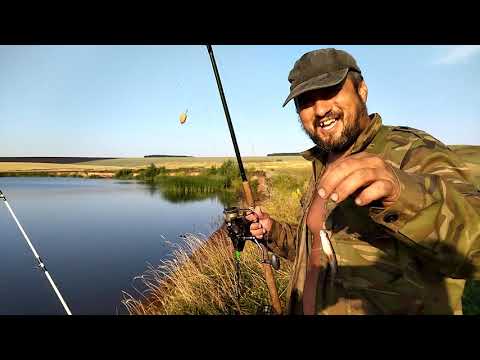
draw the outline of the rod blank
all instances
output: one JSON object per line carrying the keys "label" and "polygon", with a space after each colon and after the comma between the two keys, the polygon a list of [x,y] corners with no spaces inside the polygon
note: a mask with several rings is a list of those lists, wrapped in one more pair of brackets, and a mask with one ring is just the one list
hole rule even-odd
{"label": "rod blank", "polygon": [[211,45],[206,45],[210,58],[216,81],[219,92],[224,110],[226,118],[230,133],[234,148],[241,177],[243,182],[247,182],[247,179],[236,138],[228,107],[224,93],[214,55],[213,50]]}
{"label": "rod blank", "polygon": [[41,269],[44,273],[55,292],[61,303],[64,309],[68,315],[72,315],[72,314],[69,308],[58,289],[50,275],[47,270],[45,265],[41,259],[37,252],[16,216],[3,193],[2,193],[0,189],[0,199],[4,200],[4,202],[7,208],[15,221],[26,241],[34,255]]}

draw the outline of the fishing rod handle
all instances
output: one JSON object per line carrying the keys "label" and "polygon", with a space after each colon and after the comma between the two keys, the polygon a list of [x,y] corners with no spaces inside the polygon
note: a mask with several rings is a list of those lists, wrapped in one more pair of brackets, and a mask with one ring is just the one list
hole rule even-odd
{"label": "fishing rod handle", "polygon": [[264,271],[264,275],[270,295],[271,301],[272,306],[276,314],[280,315],[282,314],[282,310],[280,300],[278,294],[272,268],[270,264],[268,263],[262,263],[262,266]]}
{"label": "fishing rod handle", "polygon": [[242,181],[242,185],[246,203],[247,205],[247,207],[254,207],[254,200],[253,195],[250,184],[247,179],[247,181]]}
{"label": "fishing rod handle", "polygon": [[[266,281],[270,296],[272,306],[276,314],[280,315],[282,314],[282,310],[280,301],[271,264],[264,261],[262,263],[262,267],[264,272],[264,276]],[[254,207],[254,201],[252,191],[250,185],[248,181],[243,181],[242,184],[245,197],[248,207]],[[261,244],[262,252],[262,259],[268,252],[267,248]]]}

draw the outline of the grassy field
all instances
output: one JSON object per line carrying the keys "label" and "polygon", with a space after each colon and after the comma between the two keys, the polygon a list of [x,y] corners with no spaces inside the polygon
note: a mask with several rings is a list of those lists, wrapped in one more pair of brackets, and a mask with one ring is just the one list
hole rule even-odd
{"label": "grassy field", "polygon": [[[92,166],[108,166],[132,168],[139,168],[147,166],[152,163],[159,167],[164,167],[168,169],[195,168],[209,168],[213,166],[220,167],[226,160],[232,160],[236,162],[236,158],[232,157],[205,157],[183,158],[131,158],[107,160],[101,160],[82,163],[76,165]],[[291,169],[308,169],[309,163],[299,156],[280,156],[278,157],[246,157],[242,158],[245,168],[252,168],[267,171],[274,171],[287,167]]]}
{"label": "grassy field", "polygon": [[[123,168],[130,168],[136,170],[146,167],[153,163],[158,167],[164,167],[168,169],[197,168],[197,169],[208,168],[215,166],[219,166],[227,160],[237,161],[234,157],[152,157],[150,158],[122,158],[79,162],[72,164],[38,163],[24,162],[0,162],[0,173],[5,172],[43,172],[47,171],[56,172],[96,172],[113,173]],[[262,170],[266,172],[268,176],[278,173],[296,175],[295,174],[308,172],[309,168],[309,162],[305,161],[301,156],[266,156],[262,157],[243,157],[245,167],[258,170]],[[463,158],[476,174],[476,179],[480,181],[480,146],[460,145],[451,145],[449,146]]]}
{"label": "grassy field", "polygon": [[[49,173],[58,176],[64,175],[69,176],[76,175],[87,176],[98,175],[104,177],[113,177],[118,170],[125,169],[131,169],[135,171],[145,168],[153,164],[157,167],[163,167],[169,170],[190,170],[189,172],[201,171],[208,168],[215,167],[220,167],[225,161],[230,160],[236,162],[235,157],[197,157],[193,158],[171,157],[159,157],[157,158],[126,158],[80,162],[73,164],[38,163],[18,162],[0,162],[0,175],[9,175],[15,173]],[[300,156],[280,156],[278,157],[249,157],[243,158],[244,166],[247,170],[262,170],[269,176],[275,173],[290,173],[295,174],[299,172],[306,172],[310,169],[310,164]]]}

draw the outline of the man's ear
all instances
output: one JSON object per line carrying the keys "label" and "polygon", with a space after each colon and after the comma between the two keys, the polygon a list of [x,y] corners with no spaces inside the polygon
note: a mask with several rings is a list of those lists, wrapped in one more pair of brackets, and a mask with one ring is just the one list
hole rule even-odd
{"label": "man's ear", "polygon": [[367,103],[368,93],[368,88],[364,80],[362,80],[358,87],[358,89],[357,91],[360,97],[365,104]]}

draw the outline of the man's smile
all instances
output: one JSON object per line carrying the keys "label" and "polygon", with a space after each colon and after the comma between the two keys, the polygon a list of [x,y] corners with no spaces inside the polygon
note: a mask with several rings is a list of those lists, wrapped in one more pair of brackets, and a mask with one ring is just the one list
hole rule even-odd
{"label": "man's smile", "polygon": [[330,118],[325,120],[320,123],[320,126],[322,130],[327,131],[333,129],[336,125],[338,121],[339,120],[332,118]]}
{"label": "man's smile", "polygon": [[337,126],[341,121],[341,117],[335,116],[330,116],[326,118],[325,118],[320,121],[315,122],[315,130],[320,133],[331,133]]}

